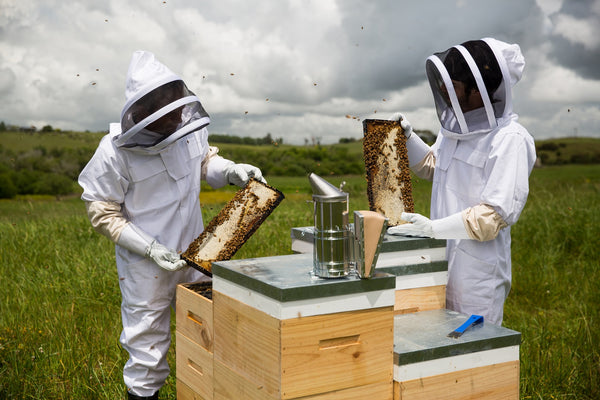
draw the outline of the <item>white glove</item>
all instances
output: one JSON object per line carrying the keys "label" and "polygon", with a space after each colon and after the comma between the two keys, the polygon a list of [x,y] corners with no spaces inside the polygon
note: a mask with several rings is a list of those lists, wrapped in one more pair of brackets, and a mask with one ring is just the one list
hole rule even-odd
{"label": "white glove", "polygon": [[387,230],[388,234],[421,237],[429,237],[437,239],[471,239],[463,223],[462,212],[459,212],[444,218],[433,220],[416,213],[402,213],[401,219],[411,223],[392,227]]}
{"label": "white glove", "polygon": [[153,240],[147,251],[146,255],[158,264],[162,268],[168,271],[176,271],[186,266],[187,265],[186,261],[181,259],[179,254],[177,252],[170,250],[163,245]]}
{"label": "white glove", "polygon": [[387,233],[389,234],[396,235],[420,237],[434,237],[432,226],[432,221],[428,218],[416,213],[407,213],[403,212],[401,215],[401,219],[410,223],[395,226],[388,228]]}
{"label": "white glove", "polygon": [[187,265],[186,260],[181,260],[180,256],[174,251],[168,249],[144,232],[131,223],[128,223],[121,233],[117,242],[118,245],[127,249],[139,255],[151,258],[155,262],[162,268],[169,271],[175,271]]}
{"label": "white glove", "polygon": [[254,178],[259,181],[266,184],[266,180],[263,178],[261,170],[258,168],[248,164],[237,164],[232,162],[224,167],[223,172],[224,176],[229,183],[242,187],[246,185],[251,178]]}
{"label": "white glove", "polygon": [[405,117],[402,113],[397,112],[392,115],[388,120],[393,121],[400,122],[402,128],[404,132],[404,134],[407,139],[412,135],[413,129],[411,124]]}

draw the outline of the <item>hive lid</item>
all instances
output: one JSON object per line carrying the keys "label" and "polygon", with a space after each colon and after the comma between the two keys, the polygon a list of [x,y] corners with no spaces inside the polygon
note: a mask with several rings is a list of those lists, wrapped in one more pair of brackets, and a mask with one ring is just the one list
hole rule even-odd
{"label": "hive lid", "polygon": [[520,344],[521,336],[519,332],[485,322],[481,325],[470,328],[460,338],[450,338],[446,336],[465,322],[470,316],[453,311],[442,309],[394,316],[394,364],[400,366],[420,362],[488,350],[518,345]]}
{"label": "hive lid", "polygon": [[395,290],[395,276],[386,273],[376,272],[371,280],[362,280],[355,276],[347,276],[342,278],[332,279],[319,278],[311,274],[313,267],[313,254],[298,254],[213,262],[213,275],[224,279],[246,289],[256,292],[280,302],[287,302],[300,300],[313,299],[384,290]]}
{"label": "hive lid", "polygon": [[429,274],[448,271],[448,262],[445,260],[441,260],[439,261],[431,261],[420,263],[398,265],[377,267],[377,270],[383,272],[391,274],[395,276],[404,276],[422,274]]}
{"label": "hive lid", "polygon": [[[404,251],[424,249],[442,248],[446,246],[446,240],[435,239],[431,238],[412,237],[408,237],[397,235],[392,235],[385,233],[381,246],[380,253],[389,252]],[[292,239],[300,240],[312,244],[314,240],[314,227],[310,226],[304,227],[295,227],[291,228],[291,235]],[[354,226],[350,223],[350,227]]]}

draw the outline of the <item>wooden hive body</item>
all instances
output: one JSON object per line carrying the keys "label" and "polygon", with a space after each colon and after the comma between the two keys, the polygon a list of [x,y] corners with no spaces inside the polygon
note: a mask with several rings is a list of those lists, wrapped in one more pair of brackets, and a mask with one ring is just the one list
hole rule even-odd
{"label": "wooden hive body", "polygon": [[519,399],[519,359],[520,333],[501,327],[486,323],[470,328],[459,339],[446,336],[467,320],[470,316],[443,309],[395,316],[394,328],[394,400],[458,399]]}
{"label": "wooden hive body", "polygon": [[[316,399],[328,400],[359,399],[376,394],[378,399],[392,400],[392,386],[394,277],[386,274],[377,276],[367,286],[359,279],[339,280],[315,279],[310,276],[311,266],[310,257],[304,254],[213,263],[214,271],[212,300],[196,298],[201,307],[184,300],[198,296],[183,285],[178,286],[177,321],[177,365],[178,399]],[[201,333],[210,326],[211,312],[203,306],[212,302],[212,329],[207,333]],[[292,275],[281,276],[278,271],[287,271]],[[298,288],[290,284],[298,281]]]}
{"label": "wooden hive body", "polygon": [[[391,266],[399,275],[376,273],[373,279],[319,279],[317,285],[310,275],[311,257],[307,254],[214,263],[213,298],[207,299],[184,285],[178,287],[177,314],[177,372],[178,398],[182,400],[217,399],[261,399],[350,400],[367,398],[389,400],[444,398],[519,399],[519,353],[520,333],[488,324],[468,330],[458,339],[447,338],[447,334],[465,321],[469,316],[443,309],[415,312],[393,310],[398,300],[397,280],[404,268],[413,269],[415,264]],[[408,276],[405,286],[425,278],[435,269],[435,262],[420,264],[424,269]],[[289,283],[298,279],[304,280],[296,286]]]}

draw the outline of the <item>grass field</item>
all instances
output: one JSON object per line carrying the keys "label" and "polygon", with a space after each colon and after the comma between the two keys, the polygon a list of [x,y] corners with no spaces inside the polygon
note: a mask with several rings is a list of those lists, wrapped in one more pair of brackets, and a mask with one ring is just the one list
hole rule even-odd
{"label": "grass field", "polygon": [[[121,370],[127,356],[118,343],[120,331],[120,296],[112,243],[93,231],[85,215],[83,203],[76,197],[58,199],[36,196],[0,201],[0,399],[124,399]],[[520,220],[513,228],[513,288],[506,304],[504,325],[522,333],[521,360],[521,398],[526,399],[600,399],[600,311],[600,274],[598,257],[600,241],[600,165],[568,166],[535,169],[532,175],[530,197]],[[269,183],[285,193],[286,198],[234,258],[245,258],[290,253],[290,227],[312,225],[311,191],[306,177],[270,177]],[[365,181],[362,176],[332,177],[326,178],[336,186],[345,179],[352,210],[367,208]],[[222,191],[205,190],[201,195],[205,224],[233,194],[233,187]],[[428,215],[430,183],[422,181],[413,181],[416,211]],[[170,354],[172,373],[161,395],[161,399],[175,399],[174,348]]]}

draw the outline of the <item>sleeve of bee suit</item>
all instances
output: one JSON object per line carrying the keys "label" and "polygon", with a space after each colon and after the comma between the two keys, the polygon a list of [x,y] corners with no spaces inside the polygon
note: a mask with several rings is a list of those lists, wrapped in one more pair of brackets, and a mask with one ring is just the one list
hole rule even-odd
{"label": "sleeve of bee suit", "polygon": [[207,182],[212,188],[219,188],[225,186],[228,182],[224,175],[223,171],[225,167],[233,163],[233,161],[228,160],[218,155],[219,148],[210,146],[206,156],[202,162],[201,178]]}
{"label": "sleeve of bee suit", "polygon": [[96,231],[105,236],[115,243],[117,243],[122,231],[129,222],[126,218],[123,217],[121,210],[121,205],[115,202],[97,201],[86,201],[85,203],[88,217],[92,226]]}
{"label": "sleeve of bee suit", "polygon": [[429,151],[422,159],[421,161],[410,167],[413,172],[420,178],[432,181],[434,172],[436,159],[432,151]]}
{"label": "sleeve of bee suit", "polygon": [[484,204],[480,204],[478,205],[467,209],[462,212],[463,221],[467,232],[471,239],[479,241],[487,241],[496,238],[500,230],[508,226],[508,225],[500,215],[491,206]]}
{"label": "sleeve of bee suit", "polygon": [[434,153],[431,147],[424,142],[417,134],[411,134],[406,140],[407,153],[411,170],[420,178],[428,180],[433,180],[433,174],[435,166],[435,161],[436,161]]}

